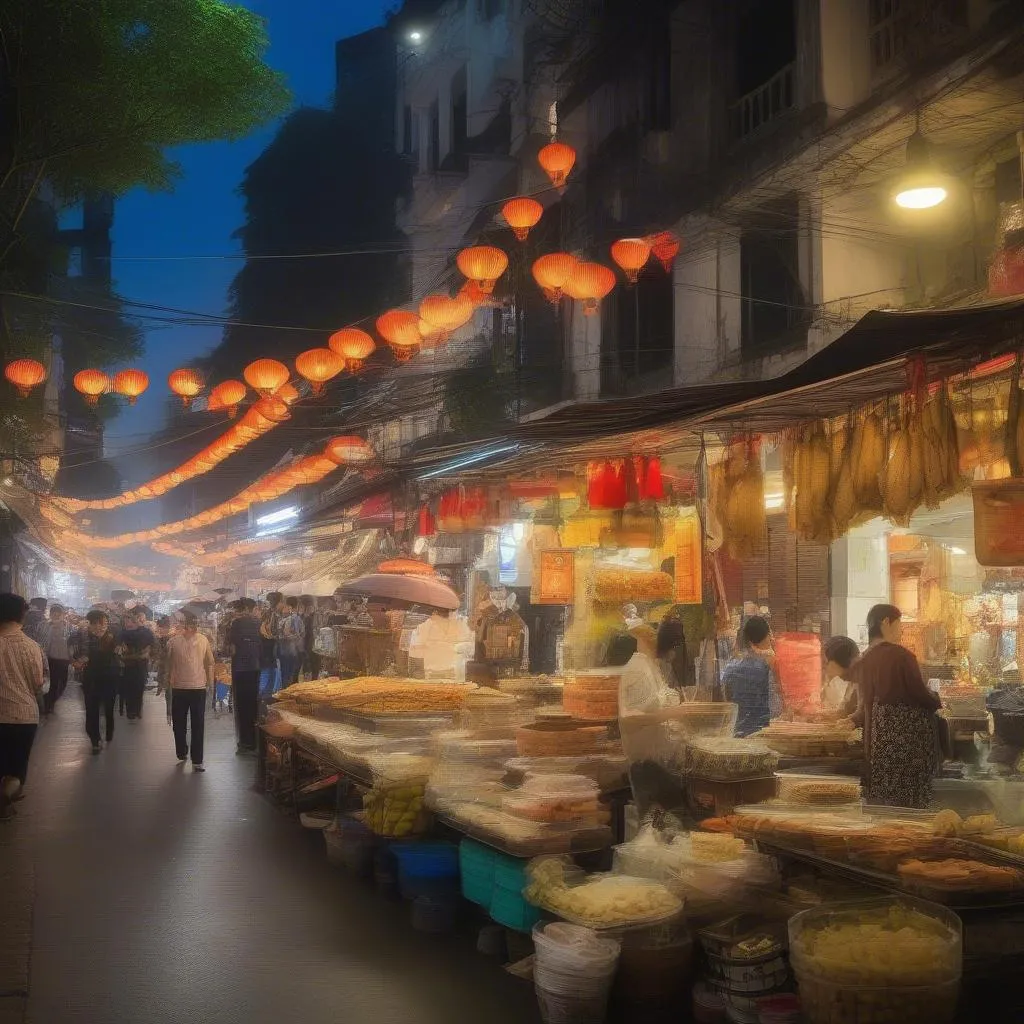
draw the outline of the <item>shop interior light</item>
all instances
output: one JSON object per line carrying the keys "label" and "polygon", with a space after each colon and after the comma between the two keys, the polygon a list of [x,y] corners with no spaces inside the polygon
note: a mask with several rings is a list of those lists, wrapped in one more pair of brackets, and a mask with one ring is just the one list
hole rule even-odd
{"label": "shop interior light", "polygon": [[256,523],[257,527],[262,528],[277,525],[291,520],[298,517],[299,511],[296,506],[290,506],[257,518]]}
{"label": "shop interior light", "polygon": [[784,495],[781,493],[773,493],[771,494],[765,494],[764,503],[766,510],[777,510],[783,507],[784,503]]}
{"label": "shop interior light", "polygon": [[948,196],[947,190],[944,186],[942,176],[932,165],[928,143],[920,131],[916,130],[907,142],[906,157],[906,169],[897,182],[893,194],[894,201],[900,208],[915,210],[932,208],[942,203]]}
{"label": "shop interior light", "polygon": [[967,553],[965,549],[956,546],[952,546],[948,549],[952,555],[965,556]]}

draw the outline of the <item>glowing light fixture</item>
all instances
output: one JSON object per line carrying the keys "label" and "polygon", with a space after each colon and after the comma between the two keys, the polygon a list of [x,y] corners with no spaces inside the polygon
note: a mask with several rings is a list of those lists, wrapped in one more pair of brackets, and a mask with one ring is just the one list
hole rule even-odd
{"label": "glowing light fixture", "polygon": [[893,192],[893,198],[896,204],[904,209],[918,210],[932,208],[942,203],[949,195],[943,183],[943,177],[932,165],[929,146],[920,130],[916,130],[907,142],[906,159],[906,169],[897,182]]}

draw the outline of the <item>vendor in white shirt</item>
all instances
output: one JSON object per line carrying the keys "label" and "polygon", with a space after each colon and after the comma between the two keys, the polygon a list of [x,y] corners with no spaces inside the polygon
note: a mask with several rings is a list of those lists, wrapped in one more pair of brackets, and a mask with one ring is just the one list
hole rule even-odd
{"label": "vendor in white shirt", "polygon": [[641,623],[630,626],[629,633],[637,642],[637,649],[623,669],[619,691],[619,717],[642,714],[648,714],[680,704],[680,694],[669,686],[657,657],[657,634],[651,626]]}
{"label": "vendor in white shirt", "polygon": [[475,637],[467,622],[461,618],[447,611],[435,611],[430,618],[415,629],[410,637],[409,654],[410,662],[418,661],[422,663],[424,679],[443,678],[461,680],[465,678],[465,663],[473,657]]}

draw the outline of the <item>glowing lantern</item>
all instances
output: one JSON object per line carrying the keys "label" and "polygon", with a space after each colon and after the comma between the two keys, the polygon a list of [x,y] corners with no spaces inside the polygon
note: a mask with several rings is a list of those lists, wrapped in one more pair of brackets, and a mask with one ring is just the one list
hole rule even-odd
{"label": "glowing lantern", "polygon": [[203,389],[203,380],[198,371],[192,368],[183,368],[173,371],[168,378],[168,385],[172,391],[180,396],[186,409],[190,406],[191,402]]}
{"label": "glowing lantern", "polygon": [[138,397],[145,392],[149,385],[149,379],[146,373],[137,369],[126,369],[115,374],[112,384],[114,392],[127,397],[130,405],[134,405]]}
{"label": "glowing lantern", "polygon": [[542,256],[533,263],[532,272],[534,278],[543,290],[548,300],[557,305],[570,278],[578,262],[577,258],[569,253],[558,252]]}
{"label": "glowing lantern", "polygon": [[333,334],[328,340],[328,346],[345,360],[346,368],[353,373],[362,368],[364,361],[376,350],[376,344],[370,335],[358,328],[345,328]]}
{"label": "glowing lantern", "polygon": [[243,375],[245,382],[262,396],[266,397],[275,393],[289,380],[290,374],[287,366],[277,360],[264,358],[257,360],[246,366]]}
{"label": "glowing lantern", "polygon": [[473,302],[466,296],[460,294],[453,298],[439,293],[427,296],[421,303],[419,309],[421,319],[430,326],[432,333],[436,335],[439,343],[446,341],[450,335],[471,320],[473,313]]}
{"label": "glowing lantern", "polygon": [[28,358],[15,360],[8,364],[5,369],[5,377],[18,391],[22,398],[28,397],[32,389],[39,385],[46,379],[46,370],[42,363]]}
{"label": "glowing lantern", "polygon": [[246,386],[238,380],[229,379],[218,384],[211,392],[208,403],[208,410],[215,411],[226,409],[232,419],[236,414],[239,403],[246,397]]}
{"label": "glowing lantern", "polygon": [[651,253],[651,244],[648,240],[641,238],[627,238],[618,240],[612,244],[610,252],[613,260],[624,272],[628,280],[632,283],[636,283],[640,271],[647,263]]}
{"label": "glowing lantern", "polygon": [[373,451],[366,441],[354,435],[336,437],[327,442],[322,455],[337,465],[352,464],[363,464],[373,460]]}
{"label": "glowing lantern", "polygon": [[86,402],[90,405],[96,405],[100,396],[107,391],[110,383],[108,376],[99,370],[87,369],[77,373],[73,379],[74,388],[83,395]]}
{"label": "glowing lantern", "polygon": [[419,329],[419,318],[416,314],[398,309],[391,309],[376,319],[376,329],[392,348],[395,356],[399,361],[405,361],[412,357],[422,340]]}
{"label": "glowing lantern", "polygon": [[290,414],[287,403],[277,396],[269,396],[261,399],[255,406],[261,416],[273,424],[284,422],[290,418]]}
{"label": "glowing lantern", "polygon": [[615,285],[615,276],[613,271],[603,265],[591,262],[578,262],[564,288],[565,293],[571,297],[583,302],[584,315],[592,315],[598,310],[601,300],[611,292]]}
{"label": "glowing lantern", "polygon": [[517,239],[523,242],[528,236],[529,232],[539,221],[543,214],[543,206],[537,201],[528,197],[517,197],[506,202],[501,209],[506,221],[513,230]]}
{"label": "glowing lantern", "polygon": [[671,272],[674,260],[680,249],[680,241],[670,232],[664,231],[650,237],[652,255],[659,260],[667,273]]}
{"label": "glowing lantern", "polygon": [[290,382],[286,382],[273,393],[273,398],[279,399],[289,406],[293,404],[300,397],[298,389]]}
{"label": "glowing lantern", "polygon": [[552,142],[542,148],[538,154],[538,160],[542,168],[548,175],[553,185],[559,190],[563,189],[568,175],[571,171],[576,161],[576,152],[574,148],[566,144],[558,142]]}
{"label": "glowing lantern", "polygon": [[456,261],[459,269],[467,279],[476,283],[484,293],[491,293],[497,279],[504,273],[508,266],[508,258],[502,250],[491,246],[474,246],[462,250],[458,253]]}
{"label": "glowing lantern", "polygon": [[345,367],[344,358],[329,348],[313,348],[302,353],[296,358],[295,366],[298,373],[311,383],[314,396],[322,394],[326,382],[340,373]]}

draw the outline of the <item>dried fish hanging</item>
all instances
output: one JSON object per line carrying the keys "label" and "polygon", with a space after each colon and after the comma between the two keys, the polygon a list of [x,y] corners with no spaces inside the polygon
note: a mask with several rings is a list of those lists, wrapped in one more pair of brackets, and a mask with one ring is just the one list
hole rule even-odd
{"label": "dried fish hanging", "polygon": [[764,483],[760,452],[760,441],[756,437],[733,440],[723,461],[709,470],[712,483],[714,512],[723,528],[725,549],[732,559],[744,561],[763,555],[766,546],[767,528],[764,500]]}

